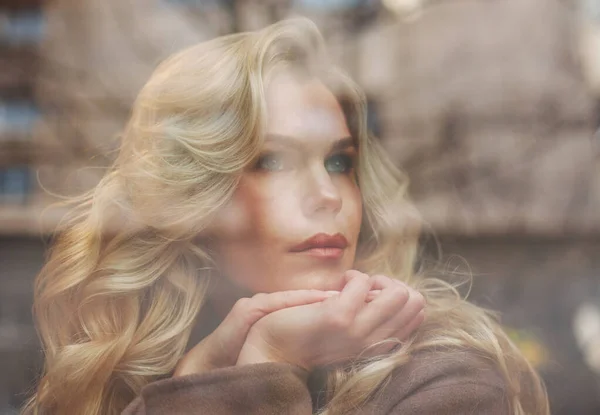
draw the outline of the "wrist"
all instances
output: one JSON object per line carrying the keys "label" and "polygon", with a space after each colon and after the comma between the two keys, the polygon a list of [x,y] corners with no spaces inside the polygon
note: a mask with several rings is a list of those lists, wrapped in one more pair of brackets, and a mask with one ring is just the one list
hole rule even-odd
{"label": "wrist", "polygon": [[246,365],[250,364],[269,363],[283,363],[281,360],[274,358],[255,346],[246,344],[242,347],[236,363],[236,366]]}
{"label": "wrist", "polygon": [[310,371],[310,368],[298,363],[284,358],[269,350],[250,343],[245,343],[241,350],[236,363],[236,366],[264,363],[283,363],[292,365],[306,371]]}
{"label": "wrist", "polygon": [[215,369],[217,369],[220,367],[208,363],[205,359],[200,359],[188,353],[179,361],[175,369],[172,377],[177,377],[189,375],[194,374],[200,374],[208,372]]}

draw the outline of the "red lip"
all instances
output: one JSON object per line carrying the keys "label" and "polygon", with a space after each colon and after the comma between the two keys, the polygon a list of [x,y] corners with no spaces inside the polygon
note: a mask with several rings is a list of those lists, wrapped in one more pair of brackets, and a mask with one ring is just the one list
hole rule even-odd
{"label": "red lip", "polygon": [[313,249],[334,249],[341,250],[345,249],[348,245],[348,241],[342,234],[338,233],[334,235],[329,235],[324,233],[320,233],[313,236],[299,244],[291,248],[291,252],[298,252],[307,251]]}

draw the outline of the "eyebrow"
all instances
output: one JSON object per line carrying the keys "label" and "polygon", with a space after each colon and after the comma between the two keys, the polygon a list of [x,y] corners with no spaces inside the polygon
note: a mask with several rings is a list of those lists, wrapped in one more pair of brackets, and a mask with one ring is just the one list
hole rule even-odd
{"label": "eyebrow", "polygon": [[[301,139],[291,136],[276,134],[268,134],[266,137],[266,142],[284,142],[297,148],[303,148],[305,145]],[[353,137],[345,137],[335,141],[330,148],[330,152],[344,150],[348,148],[353,148],[358,151],[358,145],[357,140]]]}

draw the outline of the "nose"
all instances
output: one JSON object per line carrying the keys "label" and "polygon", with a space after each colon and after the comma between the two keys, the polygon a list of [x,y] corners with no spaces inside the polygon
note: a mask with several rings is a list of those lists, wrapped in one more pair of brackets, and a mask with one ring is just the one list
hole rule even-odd
{"label": "nose", "polygon": [[338,188],[333,181],[331,176],[324,166],[319,166],[308,170],[306,181],[307,190],[305,194],[304,202],[306,214],[310,215],[321,212],[326,212],[336,214],[341,210],[342,204],[342,197]]}

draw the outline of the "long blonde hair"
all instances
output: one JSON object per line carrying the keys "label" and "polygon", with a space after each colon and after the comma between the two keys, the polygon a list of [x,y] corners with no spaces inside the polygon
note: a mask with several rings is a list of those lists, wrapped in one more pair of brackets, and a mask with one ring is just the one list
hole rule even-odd
{"label": "long blonde hair", "polygon": [[[192,327],[204,301],[213,263],[207,253],[193,241],[210,221],[213,214],[231,198],[243,170],[255,159],[260,148],[265,122],[265,85],[274,67],[291,66],[324,80],[340,100],[352,132],[360,142],[357,176],[362,195],[365,215],[360,235],[356,267],[371,274],[380,273],[400,278],[421,291],[427,299],[427,319],[416,335],[393,353],[328,373],[330,399],[322,414],[342,414],[359,408],[383,385],[394,369],[403,365],[413,353],[428,349],[473,349],[493,361],[507,382],[513,413],[548,414],[547,398],[541,381],[489,313],[463,300],[452,285],[414,272],[419,232],[419,219],[406,196],[408,180],[385,155],[380,146],[367,135],[363,95],[351,80],[329,64],[320,34],[313,23],[303,18],[280,22],[259,31],[224,36],[184,50],[161,63],[136,100],[117,159],[94,190],[73,201],[72,211],[59,229],[48,260],[35,282],[34,312],[45,355],[45,369],[35,393],[23,409],[23,413],[118,414],[146,384],[170,374],[185,351]],[[533,396],[536,408],[524,408],[523,387]]]}

